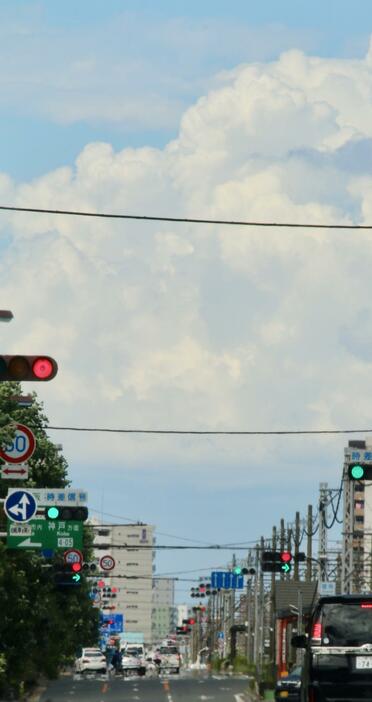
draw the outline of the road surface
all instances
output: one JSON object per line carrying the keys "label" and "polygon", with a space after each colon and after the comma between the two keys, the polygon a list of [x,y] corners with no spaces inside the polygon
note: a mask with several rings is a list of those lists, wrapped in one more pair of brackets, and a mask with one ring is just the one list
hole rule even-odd
{"label": "road surface", "polygon": [[247,702],[251,698],[245,694],[248,688],[248,682],[246,678],[221,675],[205,676],[185,673],[178,676],[171,676],[159,678],[137,678],[125,680],[121,678],[110,679],[103,675],[90,676],[85,678],[75,675],[63,677],[59,680],[51,682],[40,698],[40,702],[167,702]]}

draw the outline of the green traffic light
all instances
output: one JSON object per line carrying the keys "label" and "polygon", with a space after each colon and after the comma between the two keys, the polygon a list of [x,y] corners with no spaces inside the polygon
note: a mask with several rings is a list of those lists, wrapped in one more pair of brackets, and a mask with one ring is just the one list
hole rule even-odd
{"label": "green traffic light", "polygon": [[241,575],[242,571],[243,570],[239,567],[235,567],[233,571],[234,575],[238,575],[237,576]]}
{"label": "green traffic light", "polygon": [[357,480],[361,479],[364,475],[364,469],[363,467],[359,465],[354,465],[351,470],[351,474],[352,478]]}
{"label": "green traffic light", "polygon": [[53,506],[48,509],[48,518],[51,519],[57,519],[59,515],[59,510],[57,507]]}

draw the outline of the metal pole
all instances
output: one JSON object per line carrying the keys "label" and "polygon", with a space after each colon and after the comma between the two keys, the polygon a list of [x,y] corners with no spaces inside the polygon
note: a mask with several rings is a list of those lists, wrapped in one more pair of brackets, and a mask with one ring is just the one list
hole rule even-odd
{"label": "metal pole", "polygon": [[258,570],[259,566],[259,547],[257,544],[256,549],[256,572],[254,594],[254,631],[253,654],[253,661],[256,666],[258,665],[259,645],[259,585],[261,577]]}
{"label": "metal pole", "polygon": [[307,553],[306,574],[305,578],[309,583],[312,579],[312,541],[313,533],[312,535],[313,526],[313,522],[312,505],[308,505],[307,522]]}
{"label": "metal pole", "polygon": [[[285,549],[285,525],[283,517],[280,521],[280,551],[284,551]],[[280,576],[280,579],[283,580],[285,579],[285,575],[283,571]]]}
{"label": "metal pole", "polygon": [[319,507],[319,531],[318,554],[320,576],[319,578],[321,582],[327,581],[327,532],[325,524],[327,519],[327,509],[328,505],[327,501],[328,495],[328,483],[324,482],[320,484]]}
{"label": "metal pole", "polygon": [[297,557],[299,552],[300,534],[300,512],[297,511],[295,515],[295,525],[294,548],[294,554],[295,558],[294,563],[294,569],[293,576],[294,580],[299,581],[299,563],[296,557]]}

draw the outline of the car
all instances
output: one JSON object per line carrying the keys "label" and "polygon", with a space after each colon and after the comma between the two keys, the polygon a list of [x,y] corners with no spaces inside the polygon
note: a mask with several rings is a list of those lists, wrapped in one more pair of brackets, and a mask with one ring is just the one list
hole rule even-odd
{"label": "car", "polygon": [[305,649],[300,702],[351,702],[363,700],[372,700],[372,593],[321,597],[310,619],[307,635],[297,635],[292,638],[292,646]]}
{"label": "car", "polygon": [[77,673],[94,672],[106,672],[107,670],[106,657],[99,648],[83,648],[80,656],[76,659],[75,664],[75,670]]}
{"label": "car", "polygon": [[179,652],[177,646],[172,645],[170,646],[160,646],[157,650],[154,655],[154,662],[158,664],[160,672],[164,672],[173,673],[179,674],[181,665],[181,657]]}
{"label": "car", "polygon": [[144,652],[142,647],[137,648],[133,646],[127,646],[122,649],[122,672],[125,677],[132,675],[144,676],[146,673],[146,664],[144,658],[141,656]]}
{"label": "car", "polygon": [[301,678],[302,670],[302,666],[296,666],[289,674],[279,679],[276,684],[275,691],[275,701],[279,702],[284,699],[288,700],[290,702],[300,702]]}

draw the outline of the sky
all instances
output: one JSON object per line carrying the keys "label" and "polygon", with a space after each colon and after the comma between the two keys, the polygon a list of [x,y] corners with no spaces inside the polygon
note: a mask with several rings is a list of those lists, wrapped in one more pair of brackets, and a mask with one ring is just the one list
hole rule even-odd
{"label": "sky", "polygon": [[[214,219],[368,225],[372,219],[372,57],[369,3],[284,1],[230,2],[153,2],[4,2],[0,9],[0,205]],[[353,429],[370,428],[371,362],[372,235],[369,231],[270,229],[94,219],[2,212],[0,216],[1,308],[13,310],[15,320],[2,328],[4,353],[47,353],[58,359],[59,373],[51,383],[36,387],[52,426],[111,428],[217,430]],[[171,436],[50,431],[52,439],[63,445],[74,486],[89,489],[91,508],[105,520],[136,519],[156,524],[159,543],[253,544],[283,518],[288,522],[317,500],[319,480],[338,488],[347,436]],[[226,565],[232,552],[184,551],[162,553],[157,559],[157,574]],[[177,598],[184,599],[189,585],[179,582]]]}

